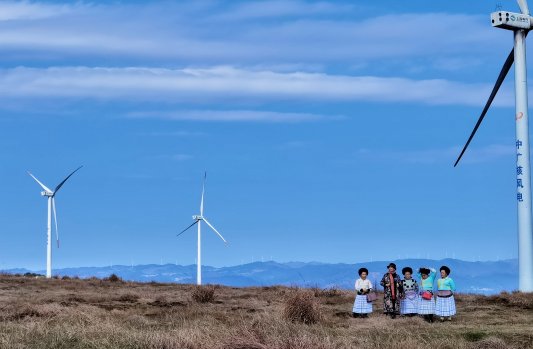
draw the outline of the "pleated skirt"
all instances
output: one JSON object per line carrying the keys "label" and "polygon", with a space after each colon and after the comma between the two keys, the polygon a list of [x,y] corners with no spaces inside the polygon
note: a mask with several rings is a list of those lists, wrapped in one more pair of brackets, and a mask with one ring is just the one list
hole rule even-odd
{"label": "pleated skirt", "polygon": [[364,314],[372,313],[372,302],[367,302],[367,298],[366,295],[357,295],[354,302],[353,309],[353,313]]}
{"label": "pleated skirt", "polygon": [[449,297],[437,297],[436,306],[436,308],[435,312],[437,316],[447,317],[452,316],[456,314],[456,307],[454,297],[453,295]]}
{"label": "pleated skirt", "polygon": [[420,295],[418,298],[418,314],[425,315],[435,314],[435,302],[434,298],[433,298],[429,300],[423,299]]}
{"label": "pleated skirt", "polygon": [[414,314],[418,313],[418,296],[411,299],[407,297],[406,298],[401,300],[400,305],[400,312],[402,315],[407,314]]}

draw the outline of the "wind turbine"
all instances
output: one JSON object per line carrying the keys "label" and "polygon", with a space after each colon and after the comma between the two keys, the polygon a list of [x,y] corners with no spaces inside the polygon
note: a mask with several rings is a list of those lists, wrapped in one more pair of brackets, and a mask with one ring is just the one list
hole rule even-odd
{"label": "wind turbine", "polygon": [[201,199],[200,208],[200,215],[193,215],[192,217],[194,221],[192,224],[178,234],[177,236],[179,236],[195,225],[198,224],[197,231],[197,285],[202,285],[201,268],[201,221],[205,222],[226,244],[227,242],[224,238],[204,216],[204,199],[206,176],[205,172],[203,182]]}
{"label": "wind turbine", "polygon": [[519,285],[519,290],[523,292],[533,292],[533,230],[532,219],[531,196],[530,156],[528,114],[528,101],[525,39],[533,24],[533,18],[530,14],[526,0],[517,0],[522,13],[514,13],[506,11],[499,11],[491,14],[491,20],[493,27],[514,31],[514,48],[508,56],[501,70],[494,87],[484,108],[472,132],[454,165],[457,165],[478,129],[501,85],[514,62],[515,66],[515,95],[516,113],[515,117],[516,127],[516,158],[518,225]]}
{"label": "wind turbine", "polygon": [[76,172],[84,166],[80,166],[75,170],[71,173],[52,190],[47,187],[41,182],[32,174],[28,170],[28,174],[41,186],[43,190],[40,194],[48,198],[48,208],[47,235],[47,260],[46,277],[51,279],[52,267],[52,250],[51,246],[52,214],[53,213],[56,235],[57,246],[59,249],[59,238],[57,218],[55,200],[55,196],[59,190],[70,177]]}

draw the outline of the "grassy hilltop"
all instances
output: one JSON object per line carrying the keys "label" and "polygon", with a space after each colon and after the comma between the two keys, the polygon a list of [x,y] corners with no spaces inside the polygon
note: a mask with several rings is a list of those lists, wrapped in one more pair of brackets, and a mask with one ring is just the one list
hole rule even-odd
{"label": "grassy hilltop", "polygon": [[48,280],[17,276],[1,275],[0,280],[0,348],[53,348],[174,349],[183,348],[258,349],[371,348],[375,349],[396,348],[521,348],[533,348],[533,294],[503,294],[496,296],[457,295],[459,316],[452,322],[428,324],[417,318],[391,320],[381,315],[381,301],[376,303],[374,312],[369,319],[351,319],[351,310],[354,294],[338,290],[306,290],[284,287],[245,288],[213,287],[199,288],[189,285],[123,282],[119,279],[98,280],[56,279]]}

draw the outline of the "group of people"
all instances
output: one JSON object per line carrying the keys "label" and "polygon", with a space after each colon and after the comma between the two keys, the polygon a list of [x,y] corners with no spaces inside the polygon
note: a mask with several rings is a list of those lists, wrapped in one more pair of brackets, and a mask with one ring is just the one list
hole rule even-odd
{"label": "group of people", "polygon": [[[455,283],[450,277],[450,268],[446,266],[440,267],[440,277],[437,281],[437,292],[434,291],[434,284],[436,276],[436,270],[432,268],[421,267],[418,271],[419,282],[413,278],[413,269],[409,267],[402,268],[403,280],[396,272],[396,263],[391,263],[387,266],[388,270],[379,283],[384,288],[384,313],[394,319],[398,315],[411,317],[421,314],[427,322],[434,322],[434,314],[439,317],[440,321],[451,320],[456,313],[454,294],[455,290]],[[355,283],[356,296],[353,308],[353,316],[365,318],[373,311],[373,302],[377,297],[372,283],[368,278],[368,269],[360,268],[358,272],[360,277]]]}

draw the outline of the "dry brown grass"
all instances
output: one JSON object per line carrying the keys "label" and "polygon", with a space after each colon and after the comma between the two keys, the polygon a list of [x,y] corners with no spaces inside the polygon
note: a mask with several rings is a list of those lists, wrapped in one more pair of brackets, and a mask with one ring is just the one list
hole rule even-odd
{"label": "dry brown grass", "polygon": [[[215,300],[210,303],[197,303],[191,299],[196,286],[171,284],[116,282],[100,280],[58,279],[47,280],[42,278],[5,276],[0,276],[0,348],[13,349],[37,348],[42,349],[205,349],[337,349],[360,348],[387,349],[391,348],[518,349],[533,347],[533,335],[531,330],[533,294],[512,293],[489,297],[470,295],[457,295],[459,315],[452,322],[428,324],[418,317],[392,320],[382,315],[382,303],[377,301],[374,313],[367,319],[352,319],[351,314],[354,293],[341,290],[331,291],[302,290],[277,286],[248,288],[217,287]],[[301,291],[320,305],[321,319],[315,325],[286,320],[283,315],[287,299]]]}
{"label": "dry brown grass", "polygon": [[215,299],[215,287],[209,285],[207,286],[196,286],[193,290],[191,294],[191,296],[192,300],[198,303],[210,303],[214,301]]}
{"label": "dry brown grass", "polygon": [[321,317],[320,304],[314,295],[314,294],[309,291],[296,290],[286,298],[283,311],[284,318],[293,322],[298,322],[306,324],[313,324],[318,323]]}

